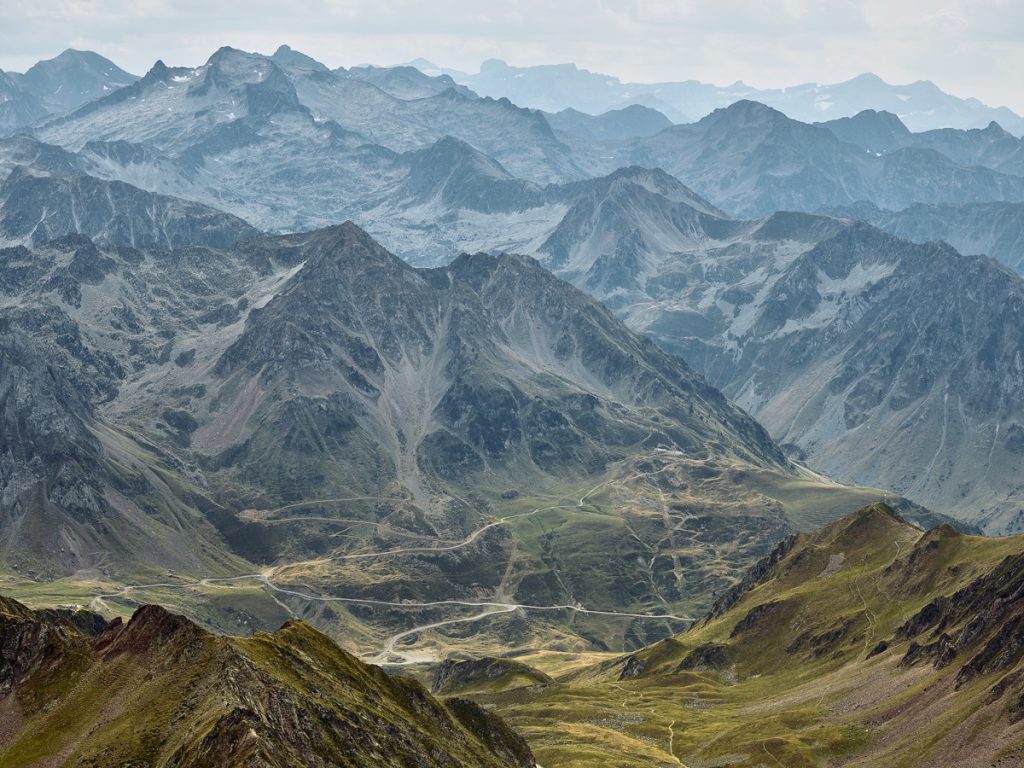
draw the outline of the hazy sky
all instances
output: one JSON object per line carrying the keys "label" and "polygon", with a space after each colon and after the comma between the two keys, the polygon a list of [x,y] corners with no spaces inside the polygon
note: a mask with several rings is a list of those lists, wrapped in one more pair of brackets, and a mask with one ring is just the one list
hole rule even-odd
{"label": "hazy sky", "polygon": [[333,66],[363,63],[392,64],[423,56],[440,65],[475,72],[481,60],[497,56],[517,65],[573,61],[586,68],[638,82],[690,79],[726,84],[741,79],[754,86],[773,87],[808,82],[837,82],[869,70],[896,84],[929,78],[949,92],[1024,111],[1024,0],[545,0],[210,0],[0,0],[0,68],[19,71],[68,47],[94,49],[131,71],[143,74],[158,57],[171,65],[198,65],[223,44],[270,54],[282,41]]}

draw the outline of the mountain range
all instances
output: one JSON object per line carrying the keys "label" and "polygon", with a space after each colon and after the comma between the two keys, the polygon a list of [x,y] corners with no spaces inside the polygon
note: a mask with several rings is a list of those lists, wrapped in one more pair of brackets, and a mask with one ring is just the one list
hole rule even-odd
{"label": "mountain range", "polygon": [[[440,124],[433,134],[421,134],[419,147],[397,155],[394,150],[417,145],[396,138],[380,148],[353,134],[322,136],[315,119],[301,118],[287,141],[279,124],[273,134],[261,137],[254,121],[233,119],[217,130],[220,138],[207,140],[203,126],[182,127],[173,140],[197,130],[190,147],[167,147],[158,138],[124,130],[128,117],[117,117],[120,108],[113,108],[109,117],[118,126],[105,142],[89,142],[77,149],[78,163],[86,173],[129,182],[158,192],[191,198],[229,211],[261,226],[293,228],[307,220],[323,224],[342,214],[362,218],[361,212],[387,199],[408,174],[410,155],[446,138],[446,130],[502,166],[506,172],[529,183],[566,183],[608,173],[625,164],[664,168],[731,215],[760,216],[781,209],[812,211],[869,201],[883,209],[899,210],[914,204],[959,204],[1024,201],[1023,177],[980,165],[963,165],[932,149],[906,147],[884,154],[865,151],[837,139],[827,127],[800,124],[762,105],[741,102],[692,126],[676,126],[639,139],[594,140],[562,133],[561,142],[538,114],[543,127],[514,128],[522,114],[490,115],[493,105],[471,99],[460,103],[483,123],[503,125],[537,147],[518,153],[507,168],[509,152],[487,155],[492,142],[474,128],[468,115],[459,127]],[[282,169],[275,177],[280,185],[269,189],[248,178],[246,160],[258,153]],[[77,146],[67,124],[40,132],[66,148]],[[309,205],[284,204],[281,197],[286,190]],[[320,164],[299,174],[296,169],[315,160]],[[323,167],[336,167],[340,176],[323,174]],[[537,140],[527,136],[534,128],[540,132]],[[347,110],[354,100],[346,97]]]}
{"label": "mountain range", "polygon": [[[479,173],[480,159],[465,147],[461,157],[437,154],[434,179],[452,178],[445,169],[460,168],[458,189],[474,189],[473,200],[489,200],[486,210],[476,210],[442,187],[415,201],[404,195],[370,215],[380,237],[401,244],[406,257],[424,241],[449,249],[517,250],[533,254],[549,269],[603,301],[630,325],[682,357],[768,426],[773,435],[813,465],[847,481],[891,488],[941,511],[981,522],[992,532],[1017,530],[1019,507],[1017,432],[1022,420],[1016,366],[1021,278],[984,256],[968,256],[933,241],[915,245],[846,218],[779,213],[754,221],[734,220],[664,172],[628,167],[601,179],[536,190],[491,167]],[[878,224],[890,230],[919,210],[913,207]],[[897,232],[916,240],[930,240],[905,226]],[[948,314],[936,314],[935,306],[954,307]],[[990,204],[1013,211],[1016,204]],[[955,227],[953,214],[941,221]]]}
{"label": "mountain range", "polygon": [[[657,111],[636,105],[596,117],[570,111],[550,115],[516,106],[506,99],[481,98],[444,75],[427,76],[414,69],[361,67],[333,70],[285,46],[270,57],[222,48],[201,68],[169,68],[159,63],[144,78],[66,114],[43,121],[32,128],[36,138],[70,151],[80,172],[200,202],[240,216],[263,230],[299,231],[351,218],[369,224],[361,212],[377,207],[408,174],[410,156],[449,136],[465,142],[519,179],[539,185],[564,184],[610,173],[619,167],[635,164],[665,169],[732,216],[760,216],[781,209],[815,211],[868,201],[888,211],[912,206],[1023,201],[1018,139],[994,125],[984,130],[911,132],[894,116],[876,112],[816,125],[800,122],[761,104],[742,100],[689,125],[672,126]],[[880,132],[887,136],[882,143],[867,141]]]}
{"label": "mountain range", "polygon": [[881,109],[897,113],[915,132],[941,128],[967,129],[980,128],[995,120],[1018,136],[1024,134],[1024,119],[1006,107],[992,108],[973,98],[963,99],[947,94],[928,80],[904,85],[890,85],[874,74],[865,73],[845,82],[828,85],[809,83],[778,89],[757,89],[740,81],[727,86],[712,85],[693,80],[645,84],[625,83],[613,76],[591,72],[573,64],[512,66],[499,59],[484,60],[477,74],[441,68],[422,58],[410,63],[429,75],[445,75],[484,96],[505,97],[522,106],[554,112],[570,108],[594,115],[632,105],[640,105],[659,110],[677,123],[693,122],[717,109],[741,100],[754,100],[771,106],[797,120],[816,123],[819,119],[850,117],[866,109]]}
{"label": "mountain range", "polygon": [[[957,391],[986,406],[961,420],[972,455],[945,458],[902,447],[903,460],[893,466],[864,434],[890,434],[896,413],[909,417],[914,441],[941,433],[948,396],[925,397],[926,381],[913,400],[933,417],[913,417],[900,397],[846,410],[855,393],[878,387],[858,370],[839,394],[803,386],[829,364],[800,352],[799,372],[762,371],[755,348],[778,360],[779,329],[754,324],[741,332],[722,319],[720,305],[706,303],[719,289],[736,312],[758,316],[768,295],[746,303],[743,282],[806,267],[791,259],[850,225],[827,218],[769,217],[764,227],[729,218],[722,210],[755,213],[789,206],[811,211],[822,207],[869,220],[914,240],[931,240],[931,231],[870,214],[876,204],[854,202],[863,194],[907,212],[943,206],[989,218],[1014,211],[1015,202],[934,202],[1024,197],[1023,177],[994,170],[1011,162],[1019,141],[998,130],[912,134],[876,111],[848,123],[806,125],[753,102],[741,102],[694,125],[669,127],[650,137],[596,141],[626,147],[629,157],[672,167],[699,183],[697,194],[667,174],[633,168],[590,179],[545,184],[518,176],[466,141],[449,136],[402,153],[366,144],[296,100],[300,91],[326,100],[323,89],[353,89],[337,116],[372,114],[354,109],[369,94],[386,106],[435,100],[431,95],[405,103],[347,72],[331,73],[288,50],[269,58],[224,49],[205,68],[177,74],[157,68],[130,89],[156,88],[169,103],[199,98],[211,104],[268,104],[274,118],[250,116],[219,122],[213,108],[195,113],[171,106],[173,134],[150,136],[149,112],[115,93],[43,129],[82,146],[74,152],[21,136],[0,144],[0,161],[13,171],[5,185],[15,190],[0,210],[8,243],[27,244],[79,230],[103,244],[174,247],[189,242],[223,248],[255,234],[243,221],[170,198],[168,192],[224,206],[265,224],[268,219],[293,226],[353,210],[357,219],[412,264],[443,265],[458,251],[522,251],[603,301],[631,324],[677,352],[756,414],[777,413],[768,423],[777,437],[840,478],[912,493],[942,511],[969,517],[996,532],[1017,526],[1014,474],[987,469],[1013,459],[1017,407],[979,394],[981,386],[1014,389],[1011,370],[998,370],[992,380],[967,382]],[[947,379],[963,361],[981,352],[994,328],[1012,327],[1014,282],[997,286],[1009,277],[974,260],[992,279],[990,305],[1001,313],[980,322],[956,355],[949,352],[949,339],[963,337],[950,326],[936,336],[947,362],[928,372],[927,383]],[[891,269],[854,256],[850,267],[866,275],[852,295],[847,285],[833,310],[810,323],[802,306],[780,309],[794,319],[785,344],[800,346],[835,322],[845,329],[867,291],[881,301],[871,269],[888,278]],[[685,278],[687,258],[725,248],[743,251],[758,244],[733,278]],[[251,174],[257,154],[265,165],[277,151],[284,187],[268,187]],[[779,407],[795,391],[820,404],[810,410]],[[900,139],[874,145],[866,127],[884,126]],[[555,142],[568,164],[587,165],[577,147]],[[984,244],[1001,236],[1013,253],[1012,215]],[[898,306],[927,306],[906,282]],[[140,210],[130,235],[113,210]],[[324,155],[317,126],[329,126],[335,149]],[[78,222],[68,189],[90,200]],[[952,271],[934,285],[945,296],[958,281]],[[492,103],[485,99],[476,120],[493,126]],[[107,124],[117,132],[100,141],[84,139]],[[123,182],[134,182],[163,192],[133,194]],[[312,185],[295,163],[305,163],[323,186]],[[859,344],[870,346],[878,327],[868,324]],[[479,99],[441,90],[476,110]],[[894,241],[884,263],[896,263],[902,244]],[[946,460],[961,466],[964,477],[939,469]],[[324,174],[328,163],[359,172]],[[99,196],[123,201],[105,208],[93,202]],[[960,164],[941,152],[989,166]],[[765,241],[781,254],[769,257]],[[311,151],[296,153],[295,140]]]}
{"label": "mountain range", "polygon": [[[145,762],[152,765],[517,765],[560,765],[816,765],[827,759],[858,766],[1011,764],[1019,758],[1020,538],[1024,525],[1024,260],[1024,153],[1018,116],[945,95],[928,83],[894,88],[868,75],[840,85],[765,92],[682,83],[640,88],[570,67],[516,69],[489,61],[477,77],[416,66],[331,68],[285,45],[269,56],[223,47],[198,67],[155,65],[139,79],[93,53],[70,50],[21,74],[0,73],[0,481],[0,589],[23,602],[0,598],[0,762]],[[431,680],[437,699],[416,683],[363,662]]]}
{"label": "mountain range", "polygon": [[[187,243],[228,249],[257,231],[215,209],[228,210],[263,228],[302,229],[351,216],[408,261],[421,266],[443,266],[459,251],[522,251],[604,302],[635,328],[649,333],[762,418],[791,450],[844,479],[912,492],[942,511],[968,516],[996,531],[1015,527],[1017,489],[998,468],[1001,455],[1012,463],[1017,407],[979,394],[981,386],[1015,391],[1010,368],[953,388],[984,407],[960,419],[972,457],[927,456],[902,446],[903,460],[894,467],[864,434],[890,433],[897,414],[909,415],[903,396],[888,400],[855,364],[841,393],[801,385],[840,363],[797,352],[799,374],[757,361],[761,351],[777,362],[781,327],[789,347],[827,348],[807,339],[847,328],[864,301],[882,301],[879,285],[912,261],[908,282],[928,260],[898,241],[873,240],[873,229],[855,231],[887,252],[847,258],[858,281],[842,288],[829,312],[784,305],[782,325],[725,323],[720,300],[741,316],[759,317],[769,296],[745,298],[744,282],[809,269],[799,255],[849,229],[849,222],[826,218],[770,217],[775,209],[824,210],[863,219],[922,244],[943,235],[969,254],[990,250],[1012,265],[1016,245],[1014,212],[1024,198],[1024,179],[1015,172],[1021,142],[997,127],[912,133],[892,114],[876,111],[816,125],[797,122],[762,104],[741,101],[692,125],[668,127],[642,106],[604,123],[569,113],[558,119],[485,98],[413,69],[359,68],[334,71],[285,46],[269,57],[222,48],[200,69],[154,68],[145,78],[39,128],[39,138],[18,137],[2,142],[0,160],[10,172],[0,213],[7,244],[32,246],[71,232],[83,232],[102,245],[175,248]],[[981,305],[999,310],[965,336],[951,326],[935,330],[945,361],[914,386],[920,413],[898,432],[920,439],[941,432],[948,395],[926,396],[926,390],[981,354],[995,328],[1011,328],[1016,281],[976,258],[966,261],[991,278]],[[710,257],[722,249],[748,253],[734,277],[688,277],[688,259]],[[959,255],[938,251],[949,268],[934,284],[941,296],[956,290]],[[927,304],[905,281],[897,303],[910,313]],[[594,176],[622,161],[665,167],[680,177],[632,168]],[[874,311],[861,339],[843,355],[857,356],[879,330]],[[812,410],[779,406],[796,391]],[[947,459],[961,467],[965,477],[939,469]],[[870,388],[878,403],[851,405]],[[528,149],[516,149],[502,138],[507,130]],[[950,352],[953,338],[965,338],[960,352]],[[78,211],[74,199],[90,200]]]}
{"label": "mountain range", "polygon": [[[167,601],[221,630],[268,629],[290,613],[310,618],[367,654],[384,644],[395,660],[438,655],[451,639],[442,632],[416,652],[386,644],[421,624],[478,622],[473,642],[483,650],[557,640],[566,647],[634,647],[671,632],[781,534],[808,528],[873,499],[891,497],[881,491],[835,485],[790,462],[762,428],[685,364],[629,330],[606,309],[525,256],[464,255],[444,267],[415,269],[389,253],[354,224],[296,235],[248,237],[230,246],[132,247],[126,229],[102,228],[103,246],[80,234],[0,250],[3,290],[5,439],[19,448],[4,463],[3,558],[17,594],[53,579],[69,580],[67,595],[115,612],[129,612],[145,594]],[[240,238],[233,219],[202,232],[209,241]],[[927,525],[944,519],[903,501],[904,512]],[[88,205],[89,187],[71,186],[69,208]],[[525,605],[529,620],[506,615]],[[478,616],[463,613],[475,604],[488,609]]]}

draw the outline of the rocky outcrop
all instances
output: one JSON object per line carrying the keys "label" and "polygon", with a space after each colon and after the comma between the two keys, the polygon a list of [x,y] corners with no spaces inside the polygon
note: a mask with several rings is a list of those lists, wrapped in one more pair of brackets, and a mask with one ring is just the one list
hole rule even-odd
{"label": "rocky outcrop", "polygon": [[444,661],[436,670],[431,687],[432,692],[439,694],[450,694],[473,689],[500,690],[531,685],[547,685],[554,682],[548,675],[527,665],[512,659],[485,657],[485,658],[462,661],[450,659]]}
{"label": "rocky outcrop", "polygon": [[737,605],[748,592],[771,577],[774,567],[791,552],[797,541],[797,535],[790,535],[774,547],[771,552],[748,569],[737,583],[716,599],[704,621],[706,623],[723,615]]}
{"label": "rocky outcrop", "polygon": [[955,660],[966,659],[957,676],[958,687],[978,676],[1012,669],[1024,656],[1024,554],[1008,557],[993,570],[951,595],[943,595],[934,599],[896,630],[896,639],[914,639],[902,661],[904,665],[910,666],[927,659],[938,669],[947,666]]}

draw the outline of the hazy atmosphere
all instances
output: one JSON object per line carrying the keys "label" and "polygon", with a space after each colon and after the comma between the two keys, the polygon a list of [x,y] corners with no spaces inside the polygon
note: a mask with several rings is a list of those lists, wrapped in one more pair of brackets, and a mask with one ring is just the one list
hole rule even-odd
{"label": "hazy atmosphere", "polygon": [[895,84],[930,79],[949,92],[1024,112],[1024,50],[1024,4],[1013,0],[770,0],[747,2],[740,0],[568,0],[558,3],[536,0],[484,3],[450,0],[428,3],[406,0],[297,0],[293,2],[177,0],[6,0],[0,6],[0,69],[20,71],[69,47],[95,50],[137,74],[144,74],[156,58],[178,66],[199,65],[221,44],[270,54],[281,42],[303,51],[333,67],[369,63],[387,66],[423,57],[439,65],[475,72],[481,60],[497,56],[517,66],[569,62],[626,80],[649,82],[694,79],[725,85],[741,80],[756,87],[780,87],[808,82],[836,83],[868,70]]}
{"label": "hazy atmosphere", "polygon": [[1024,0],[666,1],[0,0],[0,767],[20,768],[1022,768],[1024,760]]}

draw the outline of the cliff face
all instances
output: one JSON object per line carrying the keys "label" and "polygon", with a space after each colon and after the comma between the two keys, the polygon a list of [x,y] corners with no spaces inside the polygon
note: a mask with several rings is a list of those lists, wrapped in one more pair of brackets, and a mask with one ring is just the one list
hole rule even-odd
{"label": "cliff face", "polygon": [[535,765],[528,745],[499,719],[464,700],[438,701],[418,684],[360,662],[302,622],[290,622],[273,634],[261,633],[247,640],[210,635],[186,619],[151,604],[140,608],[128,623],[116,620],[99,629],[92,614],[31,611],[18,603],[0,597],[0,710],[10,717],[0,736],[0,761],[6,766],[31,765],[44,758],[84,764],[143,764],[156,767],[223,766],[415,766],[425,768],[465,766],[531,768]]}

